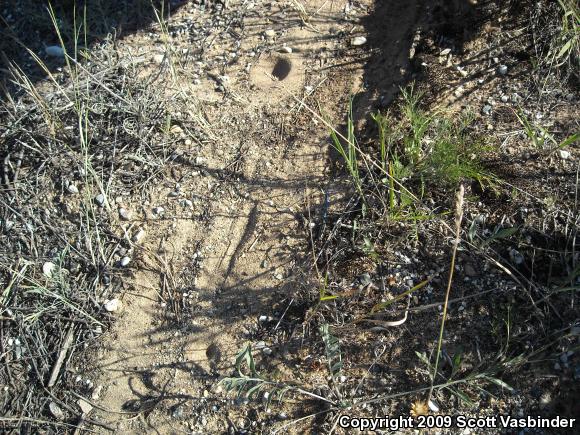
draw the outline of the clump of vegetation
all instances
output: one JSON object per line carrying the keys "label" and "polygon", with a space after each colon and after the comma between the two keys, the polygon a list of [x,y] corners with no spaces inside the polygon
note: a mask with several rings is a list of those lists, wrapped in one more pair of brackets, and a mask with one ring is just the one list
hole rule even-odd
{"label": "clump of vegetation", "polygon": [[369,196],[379,197],[381,203],[386,205],[390,212],[400,211],[413,203],[424,199],[429,189],[452,189],[463,181],[476,181],[483,188],[495,184],[495,177],[482,166],[482,159],[489,149],[472,128],[474,118],[471,114],[461,115],[455,119],[438,112],[428,112],[421,107],[422,94],[411,86],[402,91],[402,99],[399,109],[400,117],[378,113],[372,116],[378,132],[376,140],[372,142],[368,148],[368,152],[364,152],[356,139],[351,107],[347,120],[346,137],[335,131],[330,131],[333,145],[343,159],[354,186],[363,201]]}
{"label": "clump of vegetation", "polygon": [[[0,104],[0,183],[2,188],[0,226],[0,315],[2,319],[2,341],[3,363],[0,368],[0,380],[7,398],[0,405],[0,423],[5,430],[46,425],[39,417],[47,414],[62,421],[54,424],[65,427],[78,419],[77,395],[90,396],[94,385],[75,381],[73,373],[64,369],[64,362],[76,356],[104,332],[111,320],[105,302],[119,296],[124,255],[139,256],[139,248],[131,240],[132,228],[124,236],[118,232],[115,199],[131,192],[139,194],[161,178],[164,164],[176,158],[175,150],[186,130],[193,140],[201,139],[195,127],[182,124],[171,115],[176,106],[170,107],[157,78],[144,78],[140,65],[111,56],[114,42],[110,39],[86,53],[79,43],[69,44],[55,12],[51,8],[46,18],[52,21],[63,54],[61,72],[54,72],[32,49],[27,52],[49,79],[39,85],[15,62],[9,63],[12,91]],[[86,40],[87,20],[73,31],[81,41]]]}

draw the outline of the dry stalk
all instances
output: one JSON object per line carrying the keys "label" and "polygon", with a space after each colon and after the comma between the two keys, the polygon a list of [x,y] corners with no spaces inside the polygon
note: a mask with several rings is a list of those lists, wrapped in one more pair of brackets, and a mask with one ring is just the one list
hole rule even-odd
{"label": "dry stalk", "polygon": [[431,383],[428,396],[427,403],[428,404],[431,398],[434,386],[434,382],[438,372],[438,365],[440,356],[447,313],[449,300],[449,297],[452,284],[458,246],[461,239],[461,225],[463,218],[464,192],[465,194],[464,186],[460,185],[459,189],[456,195],[455,226],[455,238],[453,244],[450,269],[446,292],[438,341],[433,373],[431,379]]}

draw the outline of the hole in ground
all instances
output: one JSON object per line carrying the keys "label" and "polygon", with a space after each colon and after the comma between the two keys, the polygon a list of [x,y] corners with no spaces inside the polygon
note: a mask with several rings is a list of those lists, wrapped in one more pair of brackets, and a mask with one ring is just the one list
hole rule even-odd
{"label": "hole in ground", "polygon": [[292,65],[290,61],[283,58],[279,58],[276,62],[273,69],[271,74],[276,78],[281,81],[287,78],[290,73],[292,69]]}

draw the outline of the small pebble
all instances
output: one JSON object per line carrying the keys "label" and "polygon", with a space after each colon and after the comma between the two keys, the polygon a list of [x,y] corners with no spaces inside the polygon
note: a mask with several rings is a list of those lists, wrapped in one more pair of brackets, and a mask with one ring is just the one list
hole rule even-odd
{"label": "small pebble", "polygon": [[141,228],[140,227],[134,235],[133,234],[132,240],[133,242],[138,243],[143,239],[145,235],[145,231]]}
{"label": "small pebble", "polygon": [[437,413],[439,412],[439,408],[437,404],[434,401],[430,400],[429,399],[428,406],[429,408],[432,412]]}
{"label": "small pebble", "polygon": [[76,185],[72,184],[68,184],[67,187],[67,191],[71,194],[78,194],[79,192],[79,191]]}
{"label": "small pebble", "polygon": [[275,30],[271,29],[267,29],[264,33],[265,36],[269,38],[272,38],[276,36],[276,34]]}
{"label": "small pebble", "polygon": [[127,221],[130,220],[131,216],[129,211],[126,209],[121,207],[118,211],[119,215],[119,217],[123,220]]}
{"label": "small pebble", "polygon": [[571,154],[570,153],[569,151],[565,150],[559,150],[559,154],[562,159],[565,160],[569,159]]}
{"label": "small pebble", "polygon": [[50,402],[49,405],[49,410],[53,417],[57,419],[58,420],[63,420],[64,418],[64,414],[60,407],[54,402]]}
{"label": "small pebble", "polygon": [[165,209],[163,207],[159,206],[153,209],[153,213],[156,215],[161,217],[165,213]]}
{"label": "small pebble", "polygon": [[280,53],[284,53],[291,54],[293,51],[292,47],[284,46],[279,50]]}
{"label": "small pebble", "polygon": [[105,203],[105,197],[103,193],[99,194],[95,197],[95,201],[96,203],[99,207],[103,207]]}
{"label": "small pebble", "polygon": [[79,399],[77,402],[81,410],[82,414],[88,414],[92,411],[93,407],[92,405],[85,400],[83,399]]}
{"label": "small pebble", "polygon": [[365,44],[366,44],[367,40],[366,37],[362,36],[359,36],[352,38],[351,43],[352,46],[361,46]]}
{"label": "small pebble", "polygon": [[126,267],[131,261],[130,257],[126,256],[124,256],[120,261],[121,268],[122,267]]}
{"label": "small pebble", "polygon": [[50,262],[45,262],[42,267],[43,274],[49,278],[52,277],[53,274],[56,268],[56,266],[54,263]]}
{"label": "small pebble", "polygon": [[122,303],[119,299],[115,298],[114,299],[108,300],[105,301],[104,306],[105,310],[109,312],[114,312],[118,311],[121,307]]}
{"label": "small pebble", "polygon": [[500,65],[498,68],[498,73],[503,76],[505,76],[506,75],[508,71],[508,67],[505,65]]}
{"label": "small pebble", "polygon": [[45,47],[45,52],[47,56],[52,57],[64,57],[65,53],[62,47],[60,46],[55,45],[53,46],[49,46]]}

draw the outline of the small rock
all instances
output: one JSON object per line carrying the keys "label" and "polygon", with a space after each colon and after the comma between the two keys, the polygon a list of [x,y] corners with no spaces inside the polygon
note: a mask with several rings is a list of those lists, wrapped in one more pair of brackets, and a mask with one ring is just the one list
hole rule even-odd
{"label": "small rock", "polygon": [[523,263],[524,262],[524,258],[522,254],[518,251],[515,249],[511,249],[509,252],[510,257],[513,263],[517,265],[519,265]]}
{"label": "small rock", "polygon": [[92,411],[93,407],[92,405],[85,400],[83,399],[79,399],[77,402],[77,403],[81,410],[82,414],[88,414]]}
{"label": "small rock", "polygon": [[172,417],[177,419],[182,418],[184,414],[183,408],[182,406],[177,406],[173,411],[172,413]]}
{"label": "small rock", "polygon": [[76,185],[72,184],[68,184],[66,190],[71,194],[78,194],[79,192],[79,191]]}
{"label": "small rock", "polygon": [[57,45],[52,45],[54,46],[49,46],[45,47],[45,52],[47,56],[52,57],[60,57],[60,58],[64,57],[65,53],[62,47]]}
{"label": "small rock", "polygon": [[130,220],[131,216],[129,211],[126,209],[121,207],[121,208],[118,209],[119,217],[123,220],[127,221]]}
{"label": "small rock", "polygon": [[559,154],[562,159],[565,160],[569,159],[571,154],[570,153],[569,151],[565,150],[559,150]]}
{"label": "small rock", "polygon": [[256,349],[264,349],[266,347],[266,343],[264,341],[260,341],[256,343],[255,348]]}
{"label": "small rock", "polygon": [[292,47],[284,46],[279,50],[280,53],[284,53],[291,54],[293,51]]}
{"label": "small rock", "polygon": [[181,206],[184,208],[193,208],[193,202],[191,200],[187,199],[183,199],[181,202]]}
{"label": "small rock", "polygon": [[272,349],[268,347],[264,347],[262,350],[262,352],[266,355],[271,355],[273,353]]}
{"label": "small rock", "polygon": [[95,197],[95,201],[96,203],[99,207],[103,207],[105,203],[105,197],[103,193],[99,194]]}
{"label": "small rock", "polygon": [[165,209],[163,207],[159,206],[154,208],[153,209],[153,213],[158,216],[160,217],[164,215],[165,211]]}
{"label": "small rock", "polygon": [[359,36],[352,38],[351,43],[352,46],[361,46],[365,44],[366,44],[367,40],[366,37],[362,36]]}
{"label": "small rock", "polygon": [[372,281],[369,273],[364,273],[358,277],[358,282],[359,280],[360,285],[365,286],[371,284]]}
{"label": "small rock", "polygon": [[260,315],[258,320],[260,321],[258,322],[264,323],[262,322],[267,322],[268,320],[268,316],[264,315]]}
{"label": "small rock", "polygon": [[559,371],[561,370],[561,365],[559,363],[555,363],[554,366],[554,370]]}
{"label": "small rock", "polygon": [[125,256],[121,258],[120,263],[119,263],[121,267],[125,267],[131,262],[131,258],[127,256]]}
{"label": "small rock", "polygon": [[508,71],[508,67],[505,65],[500,65],[497,70],[500,75],[504,76],[506,75]]}
{"label": "small rock", "polygon": [[57,419],[58,420],[63,420],[64,418],[64,414],[60,407],[54,402],[50,402],[49,405],[49,410],[53,417]]}
{"label": "small rock", "polygon": [[91,399],[97,401],[95,400],[99,400],[103,387],[102,385],[97,385],[99,386],[95,387],[91,395]]}
{"label": "small rock", "polygon": [[488,104],[487,104],[483,106],[482,111],[485,115],[490,115],[492,111],[492,106]]}
{"label": "small rock", "polygon": [[347,381],[347,377],[345,375],[341,375],[339,378],[339,382],[341,383],[345,383]]}
{"label": "small rock", "polygon": [[275,30],[271,29],[267,29],[264,33],[265,36],[269,38],[272,38],[276,36],[276,34]]}
{"label": "small rock", "polygon": [[434,401],[430,400],[429,399],[428,406],[429,408],[432,412],[437,413],[439,412],[439,408],[437,404]]}
{"label": "small rock", "polygon": [[145,231],[141,228],[140,227],[134,235],[133,234],[132,240],[133,242],[138,243],[143,240],[143,239],[145,235]]}
{"label": "small rock", "polygon": [[288,415],[286,413],[282,412],[281,411],[278,415],[278,419],[282,420],[286,420],[288,417]]}
{"label": "small rock", "polygon": [[122,303],[119,299],[115,298],[110,300],[106,300],[104,304],[104,307],[107,312],[114,312],[118,311],[121,307]]}
{"label": "small rock", "polygon": [[450,48],[446,48],[448,49],[445,49],[440,52],[440,56],[446,56],[451,53],[451,49]]}
{"label": "small rock", "polygon": [[162,54],[155,54],[153,57],[153,62],[159,65],[162,64],[165,58],[166,57]]}
{"label": "small rock", "polygon": [[45,262],[42,267],[43,274],[49,278],[52,277],[53,274],[56,269],[56,265],[54,263],[50,262]]}
{"label": "small rock", "polygon": [[501,100],[503,103],[507,103],[509,101],[509,97],[507,95],[503,95],[501,96]]}
{"label": "small rock", "polygon": [[265,258],[262,262],[261,267],[264,268],[268,268],[270,265],[268,260],[266,259]]}
{"label": "small rock", "polygon": [[275,278],[280,281],[283,280],[284,277],[283,276],[281,273],[279,273],[275,275]]}

